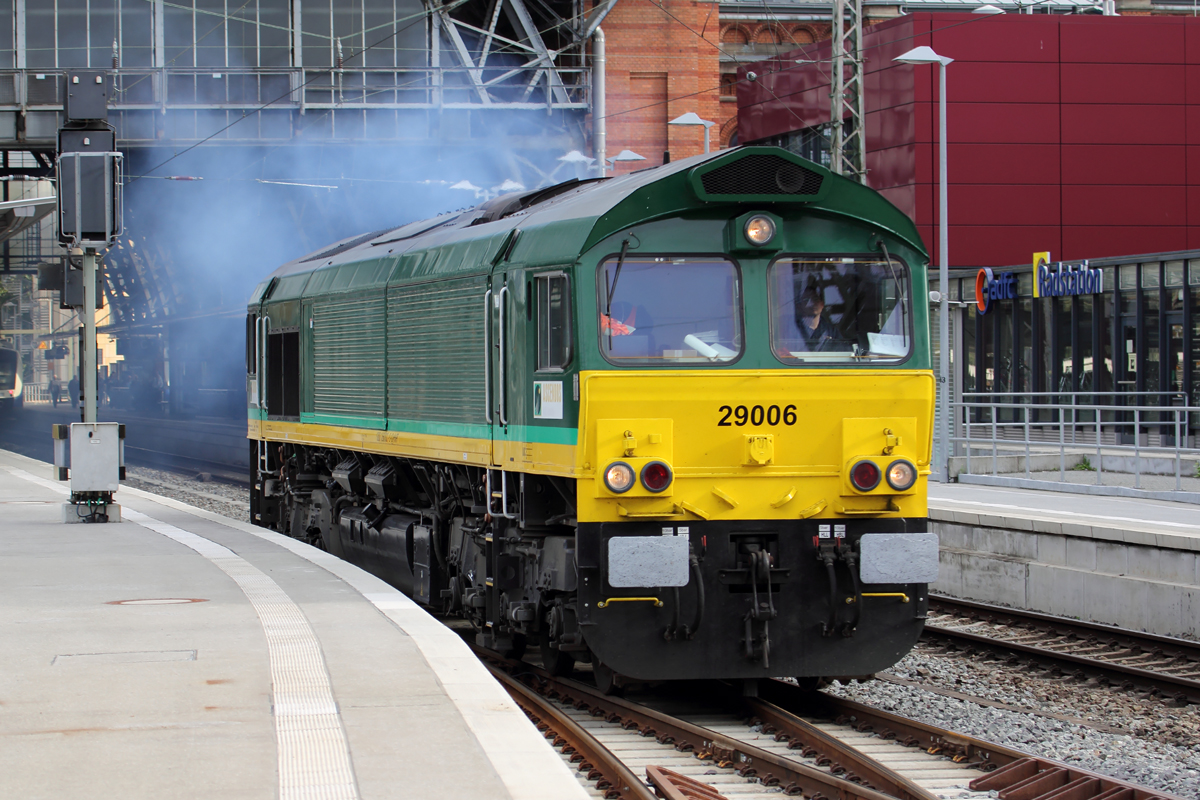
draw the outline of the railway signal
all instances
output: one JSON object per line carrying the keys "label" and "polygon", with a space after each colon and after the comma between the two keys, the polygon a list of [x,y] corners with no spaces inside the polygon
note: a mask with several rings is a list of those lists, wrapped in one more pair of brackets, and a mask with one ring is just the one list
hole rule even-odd
{"label": "railway signal", "polygon": [[[121,154],[116,150],[115,131],[108,122],[108,102],[111,86],[106,72],[79,69],[65,75],[65,123],[58,131],[56,165],[59,242],[71,256],[81,256],[82,297],[77,297],[83,322],[83,341],[81,365],[82,422],[69,426],[55,426],[55,462],[59,479],[71,479],[72,500],[64,507],[64,521],[119,519],[119,508],[111,502],[122,475],[124,426],[113,423],[97,423],[97,362],[95,310],[97,306],[97,251],[112,244],[121,231]],[[71,301],[67,289],[75,283],[69,265],[64,277],[63,302]],[[70,444],[71,466],[68,473],[66,458],[68,440]]]}

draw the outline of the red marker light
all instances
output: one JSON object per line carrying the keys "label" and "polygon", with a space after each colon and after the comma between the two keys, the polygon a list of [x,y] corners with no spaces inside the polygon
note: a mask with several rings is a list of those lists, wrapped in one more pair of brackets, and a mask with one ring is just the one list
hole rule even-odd
{"label": "red marker light", "polygon": [[860,491],[869,491],[874,489],[880,482],[882,476],[880,468],[873,462],[865,460],[855,464],[850,471],[850,478],[853,485]]}
{"label": "red marker light", "polygon": [[647,490],[656,493],[662,492],[671,484],[673,477],[672,471],[668,465],[660,461],[653,461],[646,464],[641,471],[641,482]]}

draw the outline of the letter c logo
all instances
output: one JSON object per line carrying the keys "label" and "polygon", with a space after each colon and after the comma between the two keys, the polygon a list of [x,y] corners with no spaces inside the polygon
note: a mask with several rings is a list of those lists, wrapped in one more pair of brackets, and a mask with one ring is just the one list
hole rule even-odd
{"label": "letter c logo", "polygon": [[989,309],[989,287],[993,279],[993,274],[991,268],[982,268],[977,274],[975,290],[976,299],[978,306],[978,310],[980,314],[986,314]]}

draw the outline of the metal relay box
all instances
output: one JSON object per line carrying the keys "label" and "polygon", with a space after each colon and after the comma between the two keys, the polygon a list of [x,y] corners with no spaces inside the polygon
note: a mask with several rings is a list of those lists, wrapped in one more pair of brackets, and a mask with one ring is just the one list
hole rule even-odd
{"label": "metal relay box", "polygon": [[[120,481],[124,476],[124,425],[112,422],[98,423],[74,423],[69,426],[54,425],[56,477],[61,480],[69,479],[72,493],[100,492],[115,493],[120,487]],[[65,463],[69,446],[70,467]]]}

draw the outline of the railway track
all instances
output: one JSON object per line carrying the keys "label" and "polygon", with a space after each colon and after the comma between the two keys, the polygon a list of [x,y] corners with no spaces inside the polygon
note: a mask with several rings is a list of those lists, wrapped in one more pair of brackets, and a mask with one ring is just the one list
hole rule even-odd
{"label": "railway track", "polygon": [[[127,423],[127,434],[125,451],[127,465],[186,472],[206,473],[221,481],[249,485],[248,470],[238,459],[245,457],[244,431],[235,424],[218,421],[179,420],[166,418],[142,417],[115,411],[117,418]],[[0,418],[0,447],[43,461],[53,461],[53,453],[50,427],[52,423],[79,422],[78,410],[28,406],[22,412]],[[196,435],[200,430],[206,439],[202,447],[189,437]]]}
{"label": "railway track", "polygon": [[537,667],[474,648],[543,733],[563,753],[596,797],[637,800],[657,796],[675,800],[756,800],[761,797],[800,796],[814,800],[935,800],[939,798],[1021,800],[1179,800],[1173,797],[819,693],[806,692],[786,681],[765,681],[759,698],[742,697],[725,685],[710,683],[647,692],[630,699],[607,696],[585,682],[553,676]]}
{"label": "railway track", "polygon": [[1182,705],[1200,702],[1200,643],[1132,631],[1120,628],[933,595],[924,637],[954,650],[982,649],[1007,655],[1015,663],[1026,659],[1045,666],[1053,673],[1083,679],[1093,679],[1130,690],[1140,690]]}

